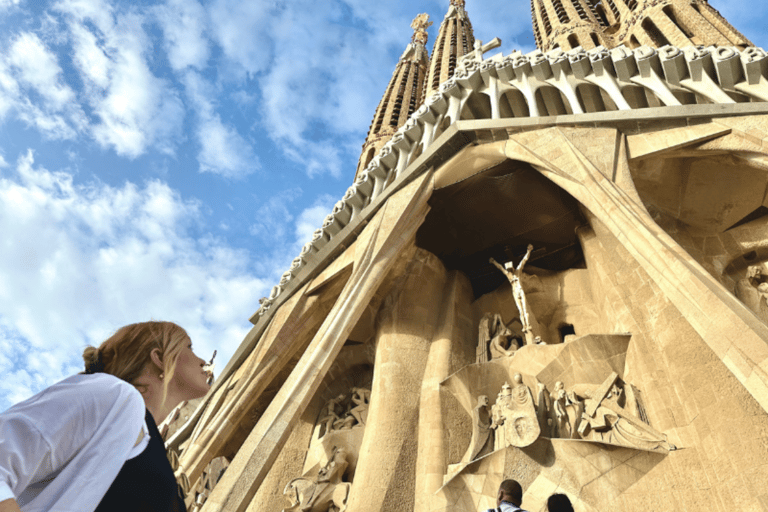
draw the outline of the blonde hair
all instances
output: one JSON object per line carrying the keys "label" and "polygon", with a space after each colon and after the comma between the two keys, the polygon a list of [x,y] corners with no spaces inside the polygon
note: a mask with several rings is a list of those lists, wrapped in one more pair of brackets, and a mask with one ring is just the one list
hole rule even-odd
{"label": "blonde hair", "polygon": [[168,386],[174,374],[178,357],[189,337],[184,329],[172,322],[150,321],[128,325],[119,329],[98,347],[88,346],[83,353],[86,374],[99,373],[108,373],[132,384],[141,374],[145,366],[150,363],[152,350],[159,349],[163,365],[163,399],[166,395]]}

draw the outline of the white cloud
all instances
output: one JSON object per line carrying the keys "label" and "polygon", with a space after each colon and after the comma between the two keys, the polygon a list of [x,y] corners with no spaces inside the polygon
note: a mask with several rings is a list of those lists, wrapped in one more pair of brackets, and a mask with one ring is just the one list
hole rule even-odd
{"label": "white cloud", "polygon": [[0,0],[0,11],[3,11],[19,5],[20,1],[18,0]]}
{"label": "white cloud", "polygon": [[54,139],[72,139],[88,124],[83,112],[75,100],[75,93],[63,80],[63,72],[54,53],[47,48],[37,35],[29,32],[23,32],[12,39],[6,54],[0,57],[0,117],[4,117],[14,110],[20,119],[29,125],[37,127],[45,136]]}
{"label": "white cloud", "polygon": [[210,54],[208,41],[204,34],[207,22],[207,14],[201,4],[195,0],[169,0],[163,5],[157,6],[155,10],[156,17],[162,28],[165,38],[165,44],[171,66],[174,70],[179,71],[187,67],[204,68]]}
{"label": "white cloud", "polygon": [[253,277],[249,255],[209,235],[195,236],[201,221],[199,203],[184,199],[162,182],[152,181],[140,186],[129,183],[117,188],[100,183],[75,184],[70,174],[35,167],[32,151],[20,157],[14,169],[0,170],[0,229],[4,234],[0,247],[4,256],[0,260],[0,373],[15,383],[0,386],[0,409],[80,368],[80,355],[86,343],[97,344],[122,324],[154,318],[174,320],[189,331],[204,358],[216,347],[224,360],[231,356],[249,328],[247,319],[257,308],[257,301],[273,283]]}
{"label": "white cloud", "polygon": [[185,76],[185,81],[187,94],[196,110],[198,119],[197,138],[201,148],[198,158],[201,172],[210,172],[230,178],[241,178],[257,170],[260,166],[258,159],[249,143],[239,134],[235,128],[224,124],[216,110],[212,99],[215,95],[211,86],[198,74],[194,72],[188,72]]}
{"label": "white cloud", "polygon": [[75,64],[83,80],[86,99],[99,121],[91,129],[93,137],[101,146],[113,148],[118,154],[132,158],[140,156],[151,146],[167,154],[172,154],[179,139],[184,118],[184,107],[178,95],[167,80],[156,77],[150,69],[147,57],[153,50],[143,27],[144,17],[131,11],[114,14],[111,5],[95,0],[67,0],[58,4],[56,9],[65,14],[72,37]]}
{"label": "white cloud", "polygon": [[312,239],[313,233],[322,226],[326,216],[331,213],[334,205],[339,200],[327,194],[324,194],[317,198],[312,206],[303,210],[299,215],[295,225],[295,246],[301,247]]}

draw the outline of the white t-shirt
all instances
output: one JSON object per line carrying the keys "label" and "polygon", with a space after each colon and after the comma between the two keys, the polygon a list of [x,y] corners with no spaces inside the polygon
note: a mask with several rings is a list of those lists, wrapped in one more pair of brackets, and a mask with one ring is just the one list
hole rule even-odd
{"label": "white t-shirt", "polygon": [[[0,414],[0,502],[14,497],[23,512],[92,512],[104,496],[125,462],[141,453],[148,444],[149,436],[145,421],[145,403],[137,389],[128,383],[108,374],[99,373],[91,375],[76,375],[68,378]],[[137,439],[143,431],[141,440],[137,445]]]}

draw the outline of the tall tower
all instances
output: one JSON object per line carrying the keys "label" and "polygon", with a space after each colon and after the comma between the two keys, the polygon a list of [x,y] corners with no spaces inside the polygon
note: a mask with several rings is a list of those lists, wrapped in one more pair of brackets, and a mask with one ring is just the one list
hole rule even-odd
{"label": "tall tower", "polygon": [[450,5],[438,32],[433,48],[428,77],[427,76],[425,98],[438,90],[440,84],[451,77],[460,58],[473,50],[474,38],[472,26],[465,8],[465,0],[450,0]]}
{"label": "tall tower", "polygon": [[615,45],[624,44],[631,48],[643,45],[661,47],[669,44],[680,47],[692,45],[711,45],[734,46],[742,49],[753,44],[724,19],[717,10],[710,6],[706,0],[665,0],[661,2],[651,2],[647,0],[603,0],[616,4],[622,17],[621,28],[616,34]]}
{"label": "tall tower", "polygon": [[[591,49],[601,45],[607,46],[605,39],[604,32],[616,18],[613,11],[606,13],[601,0],[531,0],[531,8],[534,33],[537,45],[545,51],[558,47],[564,50],[569,50],[580,46],[585,49]],[[596,9],[597,4],[603,11]]]}
{"label": "tall tower", "polygon": [[427,28],[432,25],[427,14],[419,14],[413,21],[411,26],[414,30],[411,40],[398,62],[388,86],[377,108],[367,137],[362,149],[355,177],[368,165],[374,156],[395,132],[422,103],[425,78],[429,60],[426,44],[428,40]]}
{"label": "tall tower", "polygon": [[624,44],[631,48],[644,45],[658,48],[669,44],[680,47],[695,45],[724,45],[744,48],[752,44],[731,25],[705,0],[531,0],[531,5],[534,33],[538,47],[545,51],[558,47],[566,51],[579,46],[587,50],[600,45],[610,48]]}

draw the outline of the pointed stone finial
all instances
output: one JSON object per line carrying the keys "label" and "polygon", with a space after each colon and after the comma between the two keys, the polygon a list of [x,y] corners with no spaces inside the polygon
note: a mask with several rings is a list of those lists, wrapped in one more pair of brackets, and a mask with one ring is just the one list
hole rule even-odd
{"label": "pointed stone finial", "polygon": [[465,6],[465,0],[450,0],[450,4],[456,7],[464,8]]}
{"label": "pointed stone finial", "polygon": [[417,42],[426,45],[428,39],[428,35],[426,29],[434,24],[429,20],[429,15],[425,13],[421,13],[412,21],[411,28],[415,31],[412,37],[412,41],[415,43]]}

